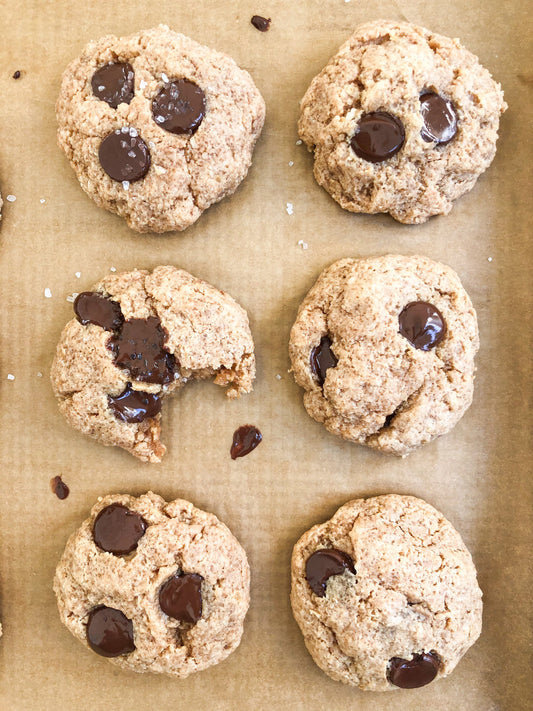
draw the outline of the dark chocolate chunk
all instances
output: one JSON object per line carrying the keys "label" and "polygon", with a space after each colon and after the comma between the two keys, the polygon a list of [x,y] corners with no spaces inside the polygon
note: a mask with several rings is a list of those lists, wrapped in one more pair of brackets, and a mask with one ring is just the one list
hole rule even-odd
{"label": "dark chocolate chunk", "polygon": [[399,333],[407,339],[415,348],[426,351],[438,345],[442,340],[446,333],[446,326],[444,318],[439,310],[431,304],[426,302],[419,301],[407,304],[399,315]]}
{"label": "dark chocolate chunk", "polygon": [[402,123],[397,117],[382,111],[366,113],[359,120],[356,131],[351,140],[351,146],[357,156],[374,163],[384,161],[390,158],[400,151],[405,141],[405,131]]}
{"label": "dark chocolate chunk", "polygon": [[389,662],[389,666],[387,675],[390,682],[396,686],[402,688],[409,689],[421,687],[427,685],[436,677],[440,664],[439,656],[434,652],[415,654],[412,659],[408,660],[397,657],[393,657]]}
{"label": "dark chocolate chunk", "polygon": [[245,456],[258,446],[262,440],[262,435],[258,428],[252,425],[243,425],[234,432],[232,444],[230,450],[231,458],[234,460],[239,457]]}
{"label": "dark chocolate chunk", "polygon": [[118,555],[125,555],[136,549],[138,542],[145,532],[147,527],[145,520],[136,512],[119,503],[114,503],[102,509],[98,514],[93,525],[93,535],[96,545],[103,550]]}
{"label": "dark chocolate chunk", "polygon": [[70,492],[69,488],[62,480],[60,475],[53,477],[50,481],[50,485],[53,493],[61,500],[63,500],[67,498]]}
{"label": "dark chocolate chunk", "polygon": [[87,641],[90,647],[98,654],[105,657],[114,657],[130,653],[135,650],[132,621],[125,616],[120,610],[104,606],[92,609],[89,615],[86,630]]}
{"label": "dark chocolate chunk", "polygon": [[21,72],[20,70],[16,70],[13,75],[13,79],[19,79],[21,76]]}
{"label": "dark chocolate chunk", "polygon": [[332,343],[331,338],[327,335],[322,337],[319,345],[313,348],[310,355],[310,364],[311,370],[316,377],[320,385],[323,386],[326,376],[326,372],[328,369],[336,366],[339,361],[331,349]]}
{"label": "dark chocolate chunk", "polygon": [[205,116],[206,108],[205,94],[201,88],[193,82],[186,79],[177,79],[166,84],[162,87],[153,100],[152,105],[152,112],[155,122],[165,130],[177,134],[187,134],[191,135],[196,132]]}
{"label": "dark chocolate chunk", "polygon": [[265,32],[269,30],[271,22],[271,18],[266,18],[258,15],[254,15],[251,19],[251,23],[258,31]]}
{"label": "dark chocolate chunk", "polygon": [[325,597],[327,581],[331,576],[340,575],[347,569],[354,574],[356,573],[353,562],[349,555],[342,551],[332,548],[318,550],[311,555],[306,562],[306,579],[313,592],[320,597]]}
{"label": "dark chocolate chunk", "polygon": [[424,124],[421,133],[422,138],[427,142],[435,142],[442,145],[451,141],[455,136],[457,132],[457,115],[453,103],[437,94],[432,92],[428,92],[420,95],[420,108]]}
{"label": "dark chocolate chunk", "polygon": [[120,331],[110,338],[108,346],[114,355],[115,363],[118,367],[128,370],[132,378],[142,382],[165,384],[173,382],[175,370],[179,366],[175,357],[164,349],[167,335],[163,329],[158,317],[153,316],[146,319],[130,319],[125,321]]}
{"label": "dark chocolate chunk", "polygon": [[99,161],[104,171],[114,180],[120,182],[132,182],[143,178],[149,170],[151,162],[150,152],[146,144],[134,129],[125,128],[126,130],[119,129],[109,134],[102,140],[99,150]]}
{"label": "dark chocolate chunk", "polygon": [[124,422],[131,423],[136,423],[141,422],[148,418],[156,416],[161,410],[161,399],[158,395],[141,391],[133,390],[130,383],[128,383],[125,390],[119,396],[112,396],[108,395],[108,405],[116,418]]}
{"label": "dark chocolate chunk", "polygon": [[194,624],[202,617],[202,605],[201,584],[204,578],[198,574],[181,573],[183,574],[177,574],[166,580],[161,587],[159,593],[159,603],[163,612],[169,616],[180,621]]}
{"label": "dark chocolate chunk", "polygon": [[117,108],[120,103],[130,104],[134,96],[134,72],[132,66],[128,63],[113,62],[99,68],[93,75],[91,82],[93,95],[99,99],[107,103],[113,108]]}
{"label": "dark chocolate chunk", "polygon": [[83,326],[91,323],[100,326],[106,330],[111,331],[119,329],[124,320],[119,304],[104,296],[96,292],[81,292],[76,298],[74,302],[74,310],[77,318]]}

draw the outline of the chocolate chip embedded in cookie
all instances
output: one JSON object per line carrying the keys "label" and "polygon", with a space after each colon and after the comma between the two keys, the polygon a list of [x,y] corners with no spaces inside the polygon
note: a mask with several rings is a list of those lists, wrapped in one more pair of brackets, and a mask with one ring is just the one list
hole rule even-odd
{"label": "chocolate chip embedded in cookie", "polygon": [[61,621],[84,645],[123,668],[139,672],[149,671],[183,677],[222,661],[239,645],[249,601],[249,568],[245,552],[227,527],[212,514],[198,509],[187,501],[176,500],[169,503],[150,492],[142,496],[112,495],[103,497],[93,508],[90,516],[70,538],[56,570],[54,585]]}
{"label": "chocolate chip embedded in cookie", "polygon": [[72,62],[65,70],[56,109],[59,126],[58,141],[70,162],[83,189],[101,206],[124,217],[130,227],[140,232],[182,230],[195,222],[205,209],[234,192],[246,175],[251,164],[253,148],[263,126],[265,110],[264,102],[250,75],[226,55],[199,44],[164,25],[126,37],[107,36],[87,46],[80,57]]}
{"label": "chocolate chip embedded in cookie", "polygon": [[458,42],[405,22],[377,21],[362,25],[314,79],[301,102],[300,137],[314,153],[314,174],[317,181],[344,208],[352,212],[389,213],[399,222],[422,223],[432,215],[449,213],[454,200],[470,190],[494,157],[500,116],[506,108],[501,88],[477,59]]}
{"label": "chocolate chip embedded in cookie", "polygon": [[328,430],[345,438],[386,452],[404,456],[423,444],[449,431],[460,419],[472,401],[475,366],[474,358],[479,346],[476,314],[469,298],[455,273],[448,267],[425,258],[388,255],[383,257],[357,260],[345,259],[335,263],[323,272],[301,305],[290,335],[290,353],[295,380],[305,389],[304,404],[311,417],[324,424]]}
{"label": "chocolate chip embedded in cookie", "polygon": [[52,368],[51,380],[60,408],[70,425],[108,445],[118,445],[145,461],[159,462],[166,449],[160,441],[160,410],[165,397],[191,380],[213,377],[216,384],[227,387],[227,396],[233,398],[251,391],[255,373],[254,347],[246,312],[227,294],[180,269],[166,265],[151,272],[141,270],[106,277],[90,291],[79,294],[74,304],[75,317],[63,330]]}
{"label": "chocolate chip embedded in cookie", "polygon": [[388,495],[352,501],[341,507],[329,521],[313,527],[300,538],[293,550],[291,602],[294,616],[304,636],[305,643],[316,664],[334,679],[365,690],[383,691],[398,688],[418,688],[450,673],[481,632],[482,600],[472,559],[459,534],[443,516],[426,502],[411,496]]}

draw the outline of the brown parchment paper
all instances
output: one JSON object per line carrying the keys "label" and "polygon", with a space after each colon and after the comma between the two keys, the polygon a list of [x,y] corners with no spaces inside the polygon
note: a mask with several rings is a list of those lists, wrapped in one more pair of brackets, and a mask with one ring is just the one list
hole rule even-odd
{"label": "brown parchment paper", "polygon": [[[519,0],[422,1],[318,0],[155,1],[127,0],[5,0],[0,3],[0,183],[3,196],[16,195],[16,202],[5,202],[0,232],[0,477],[0,601],[4,635],[0,640],[0,709],[313,709],[506,711],[531,708],[531,422],[531,242],[530,238],[532,37],[531,5]],[[57,145],[54,105],[64,67],[90,39],[109,33],[127,34],[161,22],[231,56],[251,73],[267,102],[267,120],[249,175],[234,197],[214,206],[186,233],[163,236],[137,235],[119,218],[97,208],[82,191]],[[502,83],[510,108],[503,117],[496,160],[471,193],[459,200],[451,213],[420,226],[402,226],[386,216],[357,216],[342,211],[312,179],[312,158],[297,142],[298,104],[309,82],[359,23],[380,17],[409,20],[462,40]],[[299,303],[323,267],[342,257],[389,253],[423,254],[456,268],[478,311],[481,340],[474,404],[453,432],[401,461],[334,438],[305,414],[301,392],[288,372],[287,338]],[[485,602],[483,635],[450,677],[419,690],[378,694],[353,690],[329,679],[311,661],[289,607],[289,564],[293,544],[312,524],[328,519],[341,504],[353,498],[391,492],[421,496],[444,513],[460,531],[477,565]],[[226,662],[184,680],[123,672],[82,648],[59,623],[52,587],[53,572],[68,536],[81,522],[98,496],[110,492],[141,493],[150,488],[167,498],[185,497],[226,521],[247,551],[252,569],[252,601],[241,646]],[[248,309],[257,350],[258,374],[254,393],[232,403],[211,383],[192,384],[165,405],[163,435],[169,451],[161,465],[142,464],[120,449],[106,448],[70,429],[58,412],[47,378],[57,339],[72,310],[67,295],[86,289],[109,271],[175,263],[227,291]],[[234,428],[250,421],[261,428],[265,440],[250,456],[233,462],[228,454]],[[70,498],[60,502],[50,491],[49,480],[59,473],[71,488]],[[253,13],[273,18],[270,31],[262,35],[249,24]]]}

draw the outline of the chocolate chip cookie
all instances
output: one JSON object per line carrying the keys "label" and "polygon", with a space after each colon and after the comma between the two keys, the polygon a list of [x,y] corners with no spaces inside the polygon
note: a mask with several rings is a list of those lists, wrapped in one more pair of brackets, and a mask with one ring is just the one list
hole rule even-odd
{"label": "chocolate chip cookie", "polygon": [[140,270],[108,276],[94,286],[91,291],[79,293],[74,303],[75,318],[68,323],[62,332],[51,371],[51,382],[62,412],[70,425],[107,445],[118,445],[144,461],[159,462],[166,450],[160,439],[160,410],[165,397],[191,380],[213,377],[216,384],[227,387],[226,396],[232,398],[250,392],[255,374],[254,346],[246,312],[227,294],[182,270],[171,266],[161,266],[151,272]]}
{"label": "chocolate chip cookie", "polygon": [[314,174],[317,181],[343,208],[353,212],[388,213],[402,223],[420,223],[437,214],[446,214],[452,209],[452,201],[469,191],[494,158],[500,116],[506,108],[501,88],[477,59],[455,39],[450,39],[409,23],[379,20],[362,25],[314,79],[302,100],[298,132],[310,151],[314,151]]}
{"label": "chocolate chip cookie", "polygon": [[198,509],[185,500],[168,502],[151,492],[137,498],[129,495],[111,495],[101,498],[93,508],[89,517],[69,539],[56,571],[54,585],[61,621],[84,645],[123,668],[139,672],[149,671],[183,677],[222,661],[239,645],[249,601],[249,568],[245,552],[228,528],[212,514]]}
{"label": "chocolate chip cookie", "polygon": [[124,217],[130,227],[140,232],[182,230],[195,222],[205,209],[235,191],[250,167],[254,145],[262,129],[265,111],[264,102],[251,77],[228,56],[203,46],[163,25],[125,38],[108,36],[88,45],[80,57],[72,62],[65,70],[56,109],[59,126],[58,141],[70,162],[83,189],[101,206]]}
{"label": "chocolate chip cookie", "polygon": [[478,586],[473,561],[459,534],[443,516],[426,502],[411,496],[388,495],[352,501],[341,507],[328,522],[313,527],[300,538],[293,550],[291,602],[295,618],[303,633],[306,646],[319,667],[334,679],[365,690],[384,691],[396,688],[416,688],[451,673],[459,661],[481,632],[482,595]]}
{"label": "chocolate chip cookie", "polygon": [[472,402],[475,367],[474,358],[479,346],[476,313],[468,296],[454,271],[448,267],[421,256],[388,255],[369,259],[344,259],[334,263],[323,272],[302,303],[290,334],[290,354],[295,380],[305,389],[304,404],[309,414],[333,433],[355,442],[389,453],[405,456],[422,444],[450,431]]}

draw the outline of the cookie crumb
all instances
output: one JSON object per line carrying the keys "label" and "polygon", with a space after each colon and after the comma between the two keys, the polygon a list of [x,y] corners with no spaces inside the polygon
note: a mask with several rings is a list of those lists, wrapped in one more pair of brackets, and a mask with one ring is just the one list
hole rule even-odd
{"label": "cookie crumb", "polygon": [[9,373],[7,375],[7,379],[11,381],[15,380],[15,376],[13,374]]}
{"label": "cookie crumb", "polygon": [[266,18],[258,15],[254,15],[251,19],[251,23],[258,31],[265,32],[269,30],[271,22],[271,18]]}
{"label": "cookie crumb", "polygon": [[286,206],[286,210],[288,215],[292,215],[293,213],[293,204],[289,202],[287,202]]}
{"label": "cookie crumb", "polygon": [[308,243],[302,240],[299,240],[297,244],[302,247],[303,251],[304,250],[308,249]]}
{"label": "cookie crumb", "polygon": [[155,173],[159,175],[165,174],[167,172],[165,168],[161,166],[157,165],[155,165],[154,168]]}
{"label": "cookie crumb", "polygon": [[44,291],[44,296],[47,298],[51,298],[52,296],[51,290],[47,287]]}
{"label": "cookie crumb", "polygon": [[50,485],[53,493],[61,500],[63,500],[67,498],[70,492],[69,487],[62,480],[60,475],[53,477],[50,481]]}
{"label": "cookie crumb", "polygon": [[6,200],[9,202],[15,202],[16,200],[16,196],[12,195],[13,194],[9,194],[6,196]]}
{"label": "cookie crumb", "polygon": [[21,72],[20,70],[16,70],[13,75],[13,79],[19,79],[21,76]]}

